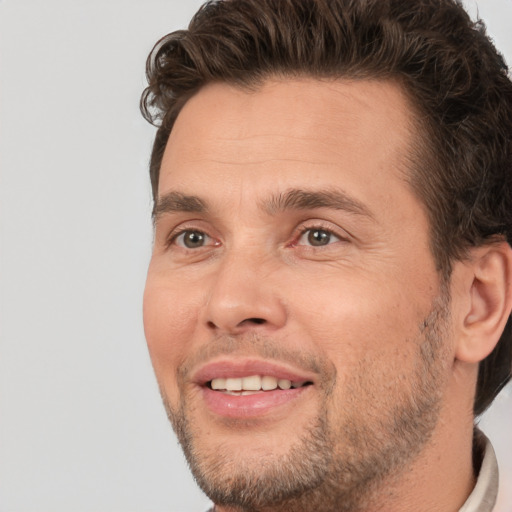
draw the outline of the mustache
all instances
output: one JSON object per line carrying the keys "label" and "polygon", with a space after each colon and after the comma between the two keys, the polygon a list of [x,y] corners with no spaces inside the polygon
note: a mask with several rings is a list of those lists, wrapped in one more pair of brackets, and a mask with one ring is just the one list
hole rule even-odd
{"label": "mustache", "polygon": [[298,369],[314,373],[320,376],[320,381],[329,381],[333,386],[335,381],[337,372],[334,363],[322,354],[315,353],[301,349],[296,349],[284,344],[283,340],[278,340],[266,335],[252,333],[234,336],[224,335],[216,336],[199,348],[192,354],[182,361],[178,369],[178,380],[182,382],[187,380],[191,372],[200,366],[222,356],[254,357],[288,364]]}

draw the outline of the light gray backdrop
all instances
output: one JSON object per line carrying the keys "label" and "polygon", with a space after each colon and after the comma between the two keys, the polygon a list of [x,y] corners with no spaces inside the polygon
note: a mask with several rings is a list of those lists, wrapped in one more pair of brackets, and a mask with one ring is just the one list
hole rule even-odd
{"label": "light gray backdrop", "polygon": [[[161,405],[144,341],[141,317],[141,298],[151,242],[151,202],[147,166],[153,130],[138,113],[138,97],[144,85],[144,61],[157,38],[186,24],[199,5],[199,0],[0,0],[0,237],[0,512],[202,512],[209,503],[194,486]],[[498,450],[508,503],[512,504],[512,395],[509,387],[481,422]],[[480,11],[501,50],[512,60],[512,0],[480,0]],[[512,512],[512,505],[502,506],[500,512]],[[476,13],[476,3],[470,1],[471,12]]]}

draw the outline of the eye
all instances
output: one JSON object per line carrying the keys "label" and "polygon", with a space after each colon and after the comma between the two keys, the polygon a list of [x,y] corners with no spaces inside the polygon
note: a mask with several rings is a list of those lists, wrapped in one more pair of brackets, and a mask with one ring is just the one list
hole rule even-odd
{"label": "eye", "polygon": [[334,242],[337,242],[341,240],[340,238],[330,231],[326,229],[316,228],[311,228],[305,230],[301,235],[297,243],[299,245],[309,245],[315,247],[319,247],[328,245]]}
{"label": "eye", "polygon": [[210,236],[203,232],[194,230],[185,230],[175,236],[173,241],[179,246],[188,249],[195,249],[203,247],[212,244],[212,240]]}

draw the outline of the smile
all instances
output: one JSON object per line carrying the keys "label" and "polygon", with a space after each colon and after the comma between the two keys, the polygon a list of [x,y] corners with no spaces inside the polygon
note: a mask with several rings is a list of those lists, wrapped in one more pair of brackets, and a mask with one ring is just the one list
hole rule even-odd
{"label": "smile", "polygon": [[219,417],[238,419],[253,417],[278,418],[287,412],[293,403],[301,397],[309,396],[318,376],[311,372],[268,361],[254,360],[229,360],[210,362],[202,367],[193,375],[193,380],[201,391],[203,403],[210,412]]}
{"label": "smile", "polygon": [[212,379],[207,385],[213,390],[223,392],[227,394],[245,396],[273,390],[286,390],[299,388],[311,383],[307,381],[293,381],[286,379],[279,379],[273,376],[265,376],[253,375],[241,378],[239,377],[218,378]]}

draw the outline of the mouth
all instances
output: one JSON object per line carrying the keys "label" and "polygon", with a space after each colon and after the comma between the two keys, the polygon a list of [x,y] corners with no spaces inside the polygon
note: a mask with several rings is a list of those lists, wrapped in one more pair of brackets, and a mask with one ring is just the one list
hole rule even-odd
{"label": "mouth", "polygon": [[308,396],[315,383],[313,374],[290,369],[286,366],[265,361],[219,361],[208,364],[200,369],[194,377],[196,383],[202,391],[203,400],[208,410],[216,416],[227,418],[245,418],[263,416],[268,417],[289,411],[289,407],[301,397]]}
{"label": "mouth", "polygon": [[279,378],[269,375],[259,376],[261,375],[253,375],[245,377],[214,378],[205,384],[211,390],[234,396],[248,396],[256,394],[279,390],[283,391],[291,389],[296,389],[311,385],[312,381],[292,381],[288,379]]}

